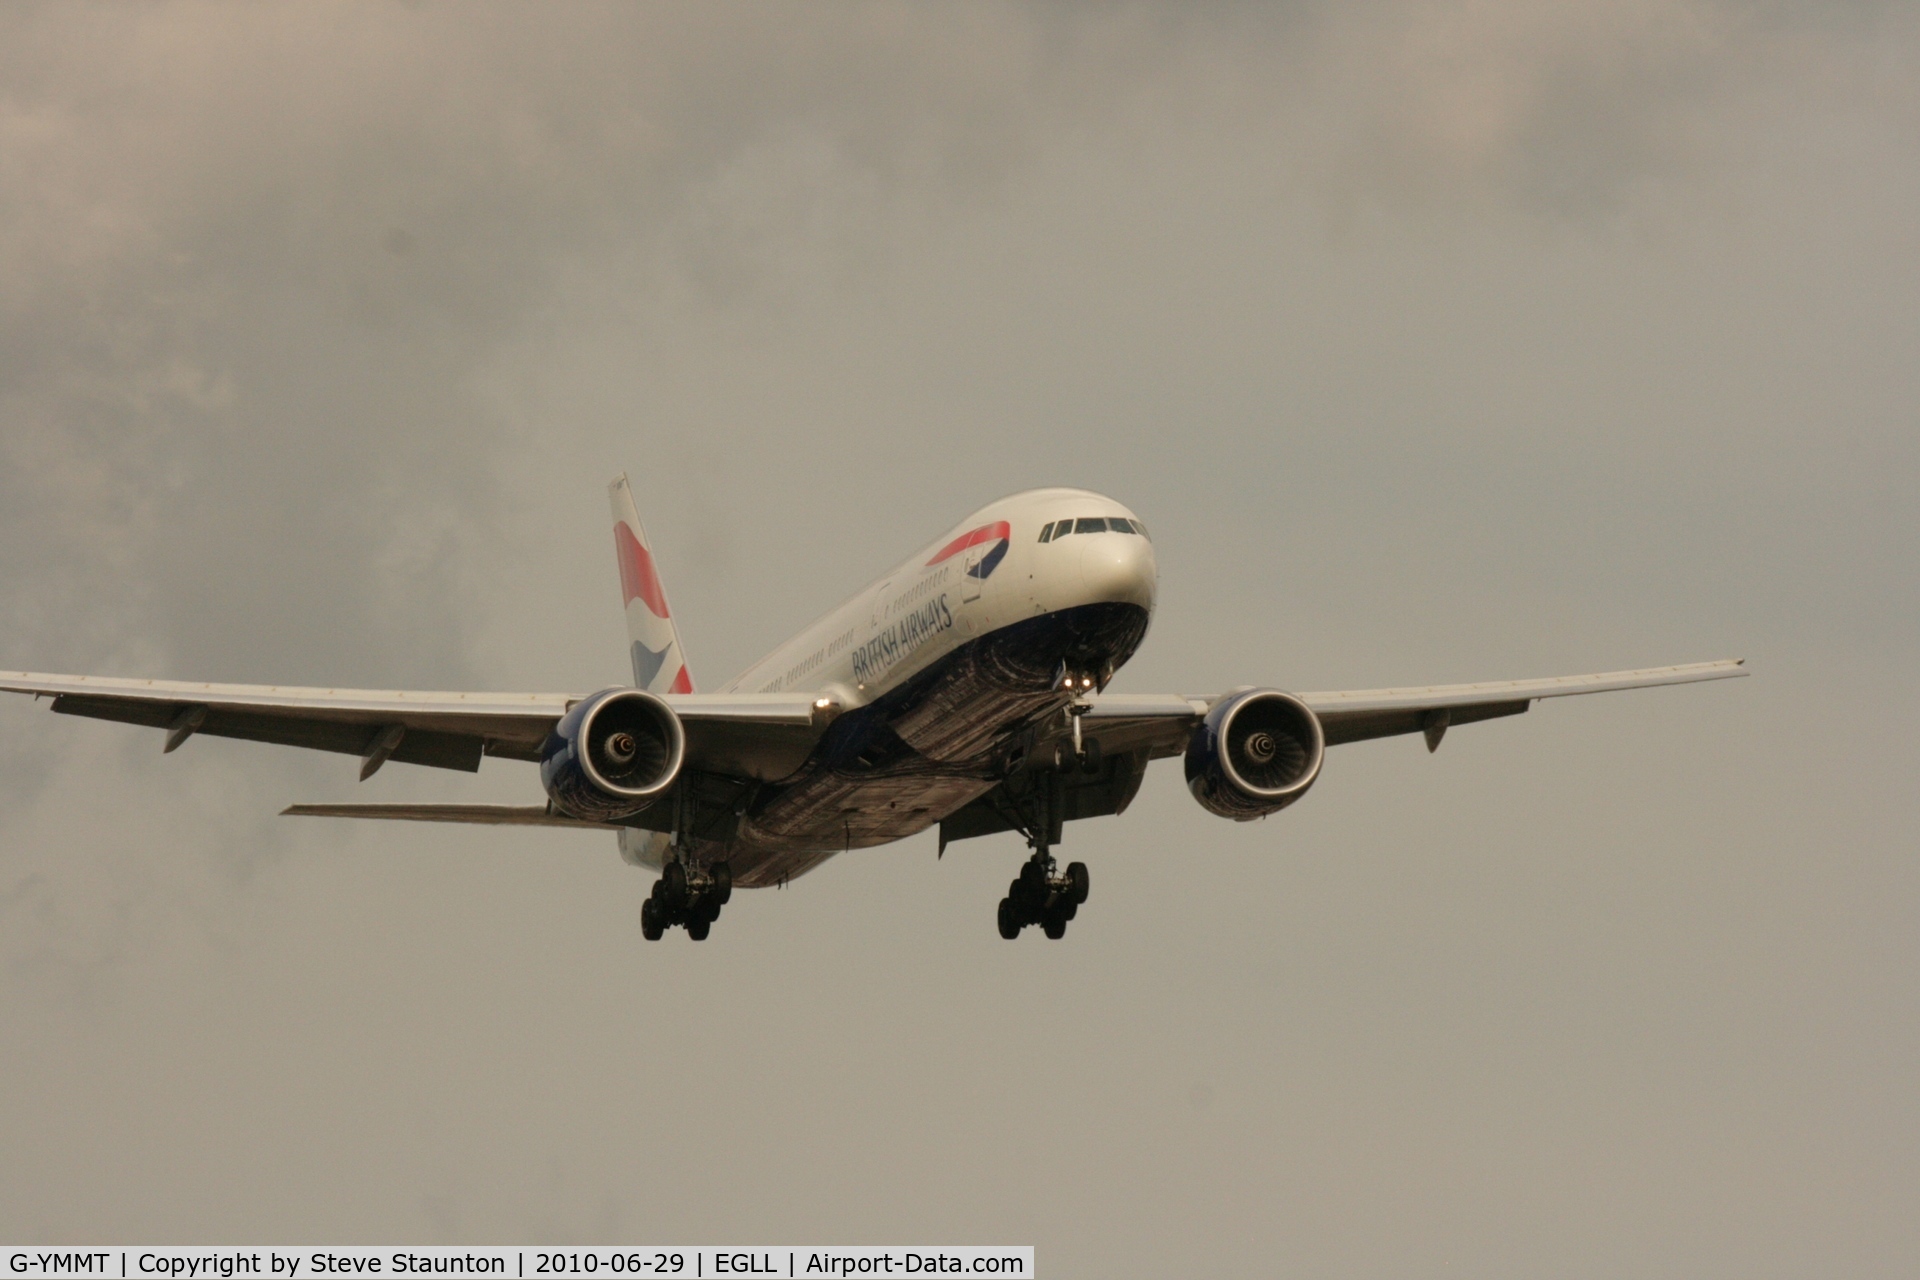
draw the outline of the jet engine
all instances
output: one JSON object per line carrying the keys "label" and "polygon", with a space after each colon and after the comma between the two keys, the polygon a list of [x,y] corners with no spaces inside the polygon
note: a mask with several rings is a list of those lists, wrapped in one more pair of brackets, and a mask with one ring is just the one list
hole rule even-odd
{"label": "jet engine", "polygon": [[556,809],[569,816],[590,821],[616,822],[639,813],[664,796],[677,777],[685,756],[685,733],[679,717],[661,698],[639,689],[617,688],[604,690],[574,705],[555,727],[542,748],[541,779]]}
{"label": "jet engine", "polygon": [[1255,689],[1228,695],[1215,702],[1191,737],[1185,756],[1185,772],[1190,791],[1201,805],[1214,814],[1243,821],[1275,813],[1305,794],[1321,770],[1325,745],[1323,729],[1316,715],[1300,700],[1282,691]]}

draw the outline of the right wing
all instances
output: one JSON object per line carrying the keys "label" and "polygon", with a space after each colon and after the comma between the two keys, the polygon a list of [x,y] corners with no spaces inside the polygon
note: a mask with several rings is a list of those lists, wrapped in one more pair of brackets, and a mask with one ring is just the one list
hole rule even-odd
{"label": "right wing", "polygon": [[[55,712],[169,729],[164,750],[171,751],[196,733],[332,751],[361,757],[363,778],[389,760],[475,772],[483,755],[535,761],[554,724],[579,697],[566,694],[387,691],[220,684],[0,671],[0,690],[50,698]],[[689,768],[752,778],[782,777],[804,760],[823,728],[809,694],[669,694],[661,695],[682,719],[687,735]]]}

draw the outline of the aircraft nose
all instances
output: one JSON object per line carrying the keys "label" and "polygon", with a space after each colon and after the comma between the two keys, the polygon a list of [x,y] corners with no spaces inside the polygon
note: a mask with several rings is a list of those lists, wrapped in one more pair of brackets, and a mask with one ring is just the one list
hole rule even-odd
{"label": "aircraft nose", "polygon": [[1081,538],[1081,568],[1082,585],[1088,599],[1094,602],[1132,603],[1149,610],[1153,608],[1157,579],[1157,569],[1151,543],[1143,535],[1109,533]]}

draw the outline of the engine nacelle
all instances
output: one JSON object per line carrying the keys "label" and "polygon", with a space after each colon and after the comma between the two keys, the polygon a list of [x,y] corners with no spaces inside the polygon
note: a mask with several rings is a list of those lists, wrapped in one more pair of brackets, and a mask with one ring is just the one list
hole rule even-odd
{"label": "engine nacelle", "polygon": [[1190,791],[1202,806],[1214,814],[1244,821],[1277,812],[1306,793],[1321,769],[1326,742],[1319,719],[1303,702],[1289,694],[1269,689],[1230,694],[1216,702],[1192,735],[1185,756],[1185,772]]}
{"label": "engine nacelle", "polygon": [[554,806],[566,815],[584,820],[613,822],[635,815],[660,799],[676,780],[685,756],[685,733],[679,717],[661,698],[639,689],[617,688],[599,692],[573,706],[555,727],[542,749],[541,778]]}

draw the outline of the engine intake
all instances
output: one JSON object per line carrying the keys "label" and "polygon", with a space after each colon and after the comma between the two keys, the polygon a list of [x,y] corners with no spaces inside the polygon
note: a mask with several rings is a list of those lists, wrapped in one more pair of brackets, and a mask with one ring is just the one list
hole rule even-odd
{"label": "engine intake", "polygon": [[1325,743],[1322,727],[1311,709],[1294,696],[1271,689],[1232,694],[1217,701],[1192,735],[1185,756],[1185,772],[1190,791],[1202,806],[1215,814],[1244,821],[1276,812],[1303,796],[1316,779],[1322,765]]}
{"label": "engine intake", "polygon": [[556,808],[572,817],[594,821],[618,821],[641,812],[662,797],[676,780],[685,756],[685,733],[678,716],[661,698],[639,689],[608,689],[575,704],[557,724],[542,749],[541,779]]}

